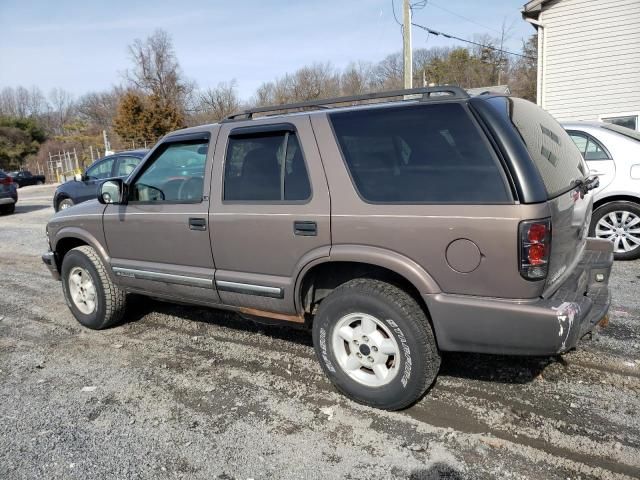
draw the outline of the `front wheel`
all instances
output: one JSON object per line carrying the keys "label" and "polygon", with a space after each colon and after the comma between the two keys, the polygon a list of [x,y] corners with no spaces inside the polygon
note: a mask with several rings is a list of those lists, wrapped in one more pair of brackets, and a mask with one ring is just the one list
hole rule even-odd
{"label": "front wheel", "polygon": [[62,264],[61,275],[63,290],[67,304],[76,319],[83,325],[92,329],[104,329],[114,325],[122,319],[124,313],[126,301],[126,293],[115,285],[111,280],[100,258],[92,247],[84,245],[71,250],[64,256]]}
{"label": "front wheel", "polygon": [[632,260],[640,258],[640,205],[636,203],[625,201],[615,201],[601,206],[593,212],[589,234],[598,238],[606,239],[612,242],[614,247],[614,258],[617,260]]}
{"label": "front wheel", "polygon": [[313,324],[313,337],[315,350],[324,371],[336,388],[353,400],[366,405],[387,410],[398,410],[411,405],[422,397],[435,380],[440,366],[440,357],[434,336],[425,312],[410,295],[400,288],[379,280],[369,279],[356,279],[341,285],[322,301]]}
{"label": "front wheel", "polygon": [[72,199],[68,198],[65,198],[58,202],[58,207],[57,211],[63,210],[68,208],[74,205],[74,203]]}

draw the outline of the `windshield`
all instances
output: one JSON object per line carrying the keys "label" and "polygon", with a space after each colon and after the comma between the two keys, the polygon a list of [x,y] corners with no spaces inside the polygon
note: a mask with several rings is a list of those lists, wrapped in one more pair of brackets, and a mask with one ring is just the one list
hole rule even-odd
{"label": "windshield", "polygon": [[603,124],[602,128],[618,133],[632,139],[640,142],[640,132],[618,125],[614,124]]}

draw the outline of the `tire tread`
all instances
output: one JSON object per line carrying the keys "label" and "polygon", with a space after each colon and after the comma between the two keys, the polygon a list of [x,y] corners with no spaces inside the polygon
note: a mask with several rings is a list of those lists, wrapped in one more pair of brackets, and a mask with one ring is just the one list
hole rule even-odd
{"label": "tire tread", "polygon": [[80,252],[88,258],[95,268],[98,274],[104,292],[105,300],[105,316],[104,321],[96,329],[104,329],[114,325],[120,322],[124,315],[126,304],[126,292],[117,287],[111,280],[103,264],[101,259],[92,247],[84,245],[71,250]]}

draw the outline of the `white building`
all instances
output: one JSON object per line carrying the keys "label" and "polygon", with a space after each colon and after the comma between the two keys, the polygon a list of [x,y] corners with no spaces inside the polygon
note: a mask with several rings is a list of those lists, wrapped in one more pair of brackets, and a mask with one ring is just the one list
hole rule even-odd
{"label": "white building", "polygon": [[573,120],[604,120],[640,130],[640,0],[532,0],[524,5],[523,17],[538,30],[538,59],[537,102],[560,121]]}

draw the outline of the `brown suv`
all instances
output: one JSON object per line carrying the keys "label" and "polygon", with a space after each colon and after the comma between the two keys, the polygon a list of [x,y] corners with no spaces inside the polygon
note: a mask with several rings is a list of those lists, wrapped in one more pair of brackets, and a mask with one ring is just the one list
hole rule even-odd
{"label": "brown suv", "polygon": [[565,352],[606,315],[610,301],[608,282],[613,259],[611,243],[586,237],[593,199],[590,191],[596,184],[570,137],[549,114],[528,101],[500,96],[469,97],[458,87],[407,90],[249,110],[217,124],[186,129],[165,136],[127,179],[114,179],[104,182],[97,199],[56,213],[47,226],[50,250],[42,259],[61,282],[68,306],[80,323],[94,330],[109,327],[122,319],[128,292],[238,311],[244,315],[309,325],[320,364],[336,387],[354,400],[383,409],[402,409],[421,397],[437,377],[441,350],[526,355],[547,355]]}

